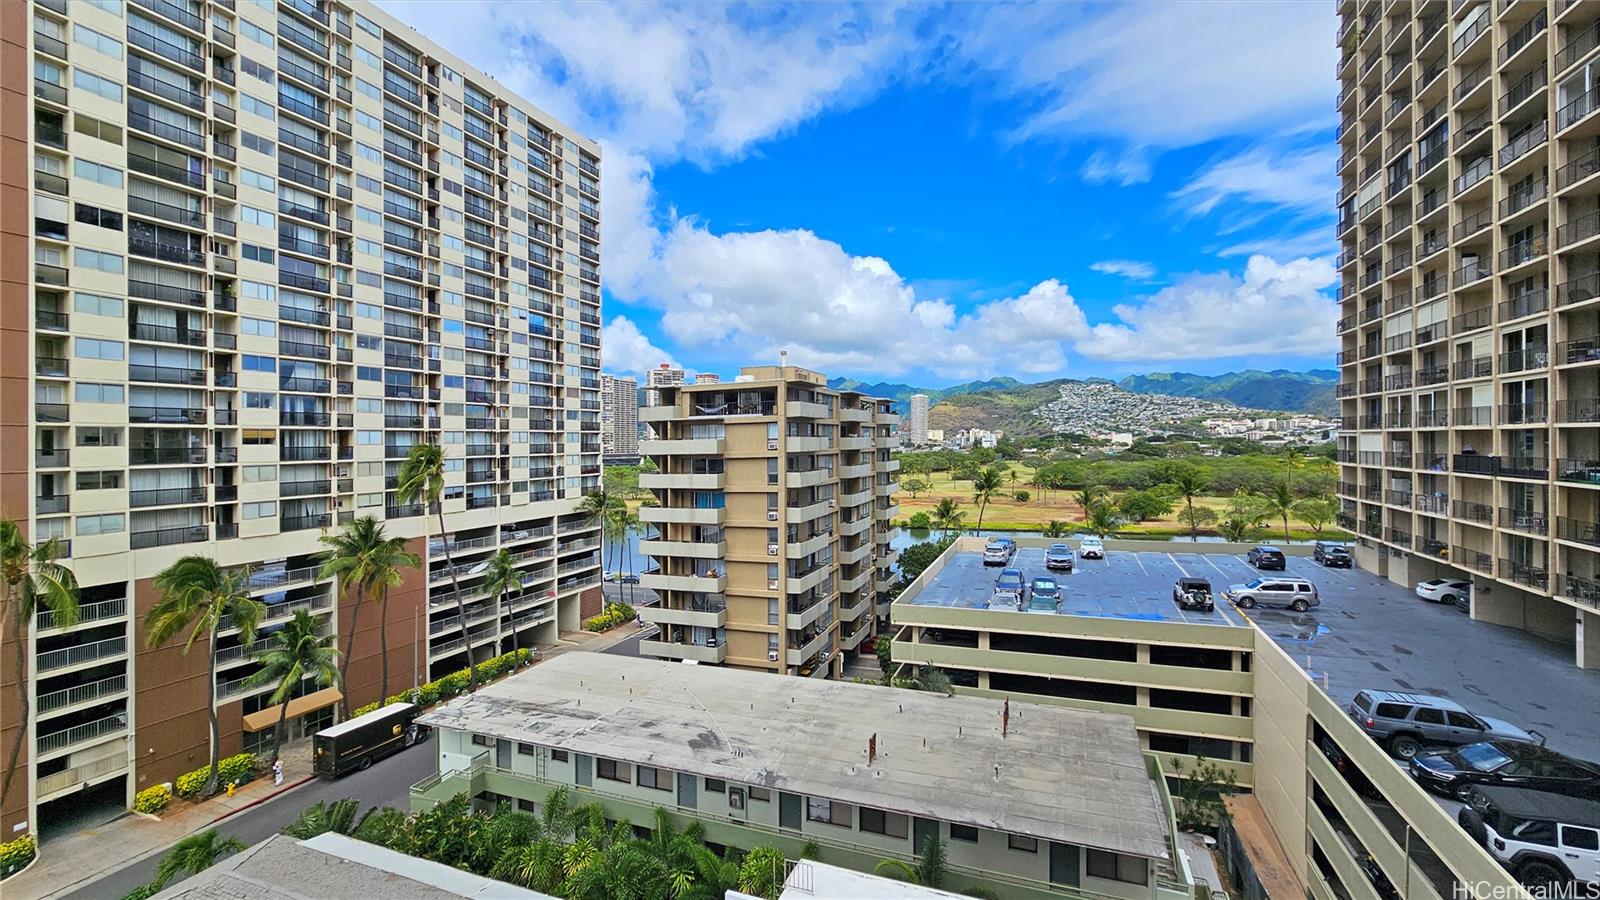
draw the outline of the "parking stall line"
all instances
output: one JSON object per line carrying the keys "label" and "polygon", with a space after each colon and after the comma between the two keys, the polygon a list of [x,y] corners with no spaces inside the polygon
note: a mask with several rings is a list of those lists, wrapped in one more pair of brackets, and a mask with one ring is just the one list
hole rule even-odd
{"label": "parking stall line", "polygon": [[1171,553],[1166,553],[1167,556],[1173,563],[1176,566],[1183,577],[1189,577],[1189,573],[1185,567],[1180,563],[1177,560]]}

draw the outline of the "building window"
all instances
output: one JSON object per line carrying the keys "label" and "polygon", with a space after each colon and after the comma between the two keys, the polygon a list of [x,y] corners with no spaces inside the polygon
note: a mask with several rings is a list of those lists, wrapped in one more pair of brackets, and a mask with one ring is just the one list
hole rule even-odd
{"label": "building window", "polygon": [[671,790],[672,786],[671,773],[653,767],[639,766],[637,770],[637,784],[642,787],[660,790]]}
{"label": "building window", "polygon": [[596,773],[599,778],[625,783],[631,783],[631,767],[630,763],[596,757]]}
{"label": "building window", "polygon": [[747,790],[749,799],[753,801],[770,802],[771,798],[771,794],[769,789],[751,786]]}
{"label": "building window", "polygon": [[116,533],[124,531],[125,525],[125,519],[122,513],[88,516],[79,516],[76,521],[76,535],[81,536],[86,536]]}
{"label": "building window", "polygon": [[721,794],[726,792],[727,786],[724,780],[719,779],[705,778],[705,788],[708,793],[717,793]]}
{"label": "building window", "polygon": [[952,823],[949,826],[949,836],[952,841],[959,841],[975,843],[979,840],[979,831],[976,827]]}
{"label": "building window", "polygon": [[80,491],[112,489],[119,489],[122,485],[122,472],[110,470],[98,470],[94,471],[81,471],[76,473],[75,489]]}
{"label": "building window", "polygon": [[808,797],[807,802],[807,818],[811,821],[825,823],[847,828],[852,827],[852,808],[849,804],[837,802],[822,798]]}
{"label": "building window", "polygon": [[79,426],[76,432],[76,438],[77,446],[86,447],[109,447],[122,446],[122,429],[117,427]]}
{"label": "building window", "polygon": [[471,738],[471,743],[476,746],[480,746],[487,747],[492,746],[492,739],[484,735],[473,734]]}
{"label": "building window", "polygon": [[1091,848],[1086,850],[1087,862],[1087,874],[1092,877],[1141,885],[1148,884],[1148,862],[1141,858]]}
{"label": "building window", "polygon": [[540,748],[535,745],[523,743],[519,742],[517,746],[517,753],[520,755],[535,756],[539,755]]}
{"label": "building window", "polygon": [[1007,836],[1009,849],[1033,853],[1037,853],[1037,840],[1033,837],[1011,834]]}
{"label": "building window", "polygon": [[568,751],[564,750],[558,750],[552,749],[550,759],[554,762],[566,763],[569,759]]}
{"label": "building window", "polygon": [[860,831],[883,835],[890,837],[903,839],[907,837],[909,818],[903,814],[863,806],[860,810]]}

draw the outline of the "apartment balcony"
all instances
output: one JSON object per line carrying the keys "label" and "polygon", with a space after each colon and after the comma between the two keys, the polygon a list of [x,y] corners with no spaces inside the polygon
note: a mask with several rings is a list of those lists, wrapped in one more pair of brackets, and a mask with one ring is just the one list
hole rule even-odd
{"label": "apartment balcony", "polygon": [[874,486],[874,495],[880,498],[886,498],[891,496],[900,491],[900,485],[896,482],[890,482],[882,484],[878,484]]}
{"label": "apartment balcony", "polygon": [[846,550],[842,549],[837,552],[836,559],[840,565],[848,565],[862,562],[870,556],[872,547],[871,543],[865,542],[852,549]]}
{"label": "apartment balcony", "polygon": [[1566,516],[1560,516],[1557,521],[1556,537],[1563,541],[1583,544],[1590,547],[1600,547],[1600,522]]}
{"label": "apartment balcony", "polygon": [[699,605],[705,608],[662,606],[641,606],[638,611],[641,622],[661,626],[701,627],[719,629],[725,627],[727,618],[725,601],[720,600]]}
{"label": "apartment balcony", "polygon": [[785,438],[784,445],[786,451],[792,453],[808,453],[828,451],[833,449],[833,438],[821,436],[789,436]]}
{"label": "apartment balcony", "polygon": [[703,664],[721,664],[726,658],[726,647],[712,638],[713,643],[705,644],[659,640],[642,640],[639,645],[639,652],[641,656],[675,660],[692,661]]}
{"label": "apartment balcony", "polygon": [[900,445],[900,440],[898,435],[892,434],[886,435],[879,435],[875,437],[874,444],[877,449],[888,450],[897,449]]}
{"label": "apartment balcony", "polygon": [[870,462],[856,465],[841,466],[838,470],[840,480],[848,480],[869,477],[873,474],[873,466]]}
{"label": "apartment balcony", "polygon": [[[848,578],[842,578],[839,585],[840,595],[850,595],[868,586],[872,583],[875,573],[871,567],[862,567],[857,574]],[[859,549],[870,550],[870,545],[865,545]],[[853,618],[853,616],[841,614],[841,618]]]}
{"label": "apartment balcony", "polygon": [[873,519],[869,516],[864,515],[854,519],[841,521],[837,529],[841,536],[854,536],[870,530]]}
{"label": "apartment balcony", "polygon": [[186,487],[144,490],[130,490],[129,495],[129,507],[142,507],[203,504],[207,501],[207,488],[201,484]]}
{"label": "apartment balcony", "polygon": [[719,594],[725,592],[727,581],[725,569],[717,569],[716,574],[698,575],[668,575],[657,572],[640,575],[640,586],[657,591],[674,591]]}
{"label": "apartment balcony", "polygon": [[835,471],[831,468],[820,468],[807,471],[788,471],[785,476],[785,486],[791,489],[796,489],[817,486],[830,483],[835,480]]}
{"label": "apartment balcony", "polygon": [[[872,449],[872,438],[869,434],[840,438],[837,445],[841,451],[863,451]],[[841,417],[848,411],[841,411]]]}
{"label": "apartment balcony", "polygon": [[644,423],[673,421],[681,417],[680,411],[676,405],[642,406],[638,411],[638,421]]}
{"label": "apartment balcony", "polygon": [[1600,581],[1568,574],[1557,576],[1556,595],[1563,598],[1598,609],[1600,609]]}
{"label": "apartment balcony", "polygon": [[822,564],[802,575],[789,575],[786,580],[785,591],[790,594],[802,594],[814,588],[831,584],[834,568],[833,564]]}
{"label": "apartment balcony", "polygon": [[1548,518],[1544,513],[1530,510],[1525,510],[1503,508],[1499,509],[1499,526],[1504,529],[1542,536],[1547,534],[1549,530]]}
{"label": "apartment balcony", "polygon": [[811,661],[828,646],[833,636],[832,631],[828,629],[823,629],[804,643],[796,647],[790,647],[786,652],[786,663],[790,666],[801,666]]}
{"label": "apartment balcony", "polygon": [[687,541],[643,540],[638,545],[639,553],[659,559],[666,558],[722,559],[726,556],[726,541],[707,542]]}
{"label": "apartment balcony", "polygon": [[660,507],[640,507],[639,514],[641,522],[657,524],[723,525],[726,517],[726,511],[724,507],[707,508]]}
{"label": "apartment balcony", "polygon": [[839,410],[838,417],[842,422],[853,422],[865,424],[873,423],[874,415],[873,411],[859,408],[850,408],[846,407]]}
{"label": "apartment balcony", "polygon": [[898,413],[888,412],[878,412],[874,414],[873,421],[875,425],[893,428],[897,428],[901,421],[901,417]]}
{"label": "apartment balcony", "polygon": [[1538,564],[1501,559],[1499,563],[1499,577],[1538,591],[1549,591],[1549,573],[1547,569]]}
{"label": "apartment balcony", "polygon": [[873,498],[873,490],[869,487],[858,492],[844,494],[840,497],[839,502],[840,507],[846,509],[853,508],[871,502]]}
{"label": "apartment balcony", "polygon": [[142,531],[134,531],[130,533],[130,549],[140,549],[159,546],[168,546],[189,543],[202,543],[210,540],[209,527],[205,525],[189,525]]}
{"label": "apartment balcony", "polygon": [[879,521],[885,521],[892,520],[898,516],[900,512],[900,508],[898,504],[891,504],[893,505],[881,506],[874,510],[874,518]]}
{"label": "apartment balcony", "polygon": [[835,414],[832,406],[827,404],[807,401],[790,400],[784,403],[785,415],[790,418],[832,418]]}
{"label": "apartment balcony", "polygon": [[646,489],[711,490],[723,490],[726,476],[722,473],[693,474],[642,473],[639,477],[640,487]]}
{"label": "apartment balcony", "polygon": [[1600,423],[1600,398],[1586,398],[1570,399],[1557,402],[1556,409],[1557,415],[1556,419],[1559,424],[1581,424]]}
{"label": "apartment balcony", "polygon": [[69,792],[80,791],[95,782],[127,771],[129,765],[126,753],[115,753],[39,777],[36,781],[36,798],[40,803],[58,795],[65,796]]}
{"label": "apartment balcony", "polygon": [[891,459],[887,460],[880,460],[877,464],[877,468],[880,472],[889,473],[898,472],[901,468],[901,461],[898,459]]}
{"label": "apartment balcony", "polygon": [[819,551],[830,545],[835,539],[835,535],[829,532],[816,535],[806,540],[792,541],[785,546],[785,556],[789,559],[800,559]]}
{"label": "apartment balcony", "polygon": [[785,521],[789,524],[800,524],[814,520],[830,513],[835,507],[835,502],[831,500],[825,500],[802,506],[792,506],[787,508],[785,512]]}

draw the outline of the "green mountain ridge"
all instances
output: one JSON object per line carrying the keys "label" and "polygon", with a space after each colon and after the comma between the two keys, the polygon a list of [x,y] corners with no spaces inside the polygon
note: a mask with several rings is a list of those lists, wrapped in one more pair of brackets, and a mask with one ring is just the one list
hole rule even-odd
{"label": "green mountain ridge", "polygon": [[1334,414],[1338,407],[1335,391],[1340,376],[1336,370],[1316,369],[1301,372],[1277,369],[1268,371],[1248,370],[1213,376],[1176,372],[1129,376],[1117,382],[1118,386],[1135,393],[1172,395],[1230,402],[1242,407],[1319,414]]}

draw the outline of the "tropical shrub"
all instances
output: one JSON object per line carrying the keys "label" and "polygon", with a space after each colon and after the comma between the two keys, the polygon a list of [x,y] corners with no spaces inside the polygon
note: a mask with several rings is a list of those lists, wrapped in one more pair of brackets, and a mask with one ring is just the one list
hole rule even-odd
{"label": "tropical shrub", "polygon": [[37,846],[33,835],[25,835],[12,841],[0,843],[0,878],[8,877],[28,865],[37,854]]}
{"label": "tropical shrub", "polygon": [[621,603],[612,603],[607,605],[602,613],[587,620],[585,624],[585,629],[592,632],[604,632],[636,619],[636,613],[631,606]]}
{"label": "tropical shrub", "polygon": [[139,886],[135,888],[123,897],[122,900],[147,900],[164,890],[163,886],[154,882],[150,882]]}
{"label": "tropical shrub", "polygon": [[[228,784],[243,785],[254,778],[257,762],[255,755],[250,753],[242,753],[220,760],[218,766],[218,781],[220,790],[225,790]],[[209,775],[209,765],[179,776],[175,781],[176,793],[181,797],[192,800],[199,798]]]}
{"label": "tropical shrub", "polygon": [[[417,687],[415,701],[421,706],[429,706],[454,697],[465,691],[470,683],[470,672],[464,668]],[[525,647],[476,664],[480,680],[489,680],[529,664],[532,659],[532,651]],[[381,703],[376,701],[357,708],[352,712],[352,716],[362,715],[384,706],[402,702],[413,702],[411,691],[385,698]]]}
{"label": "tropical shrub", "polygon": [[138,792],[135,797],[133,808],[135,812],[150,814],[160,813],[169,803],[172,795],[171,789],[165,784],[159,784]]}
{"label": "tropical shrub", "polygon": [[929,514],[925,511],[920,511],[913,514],[908,520],[907,527],[914,530],[931,530],[933,526],[932,520]]}

